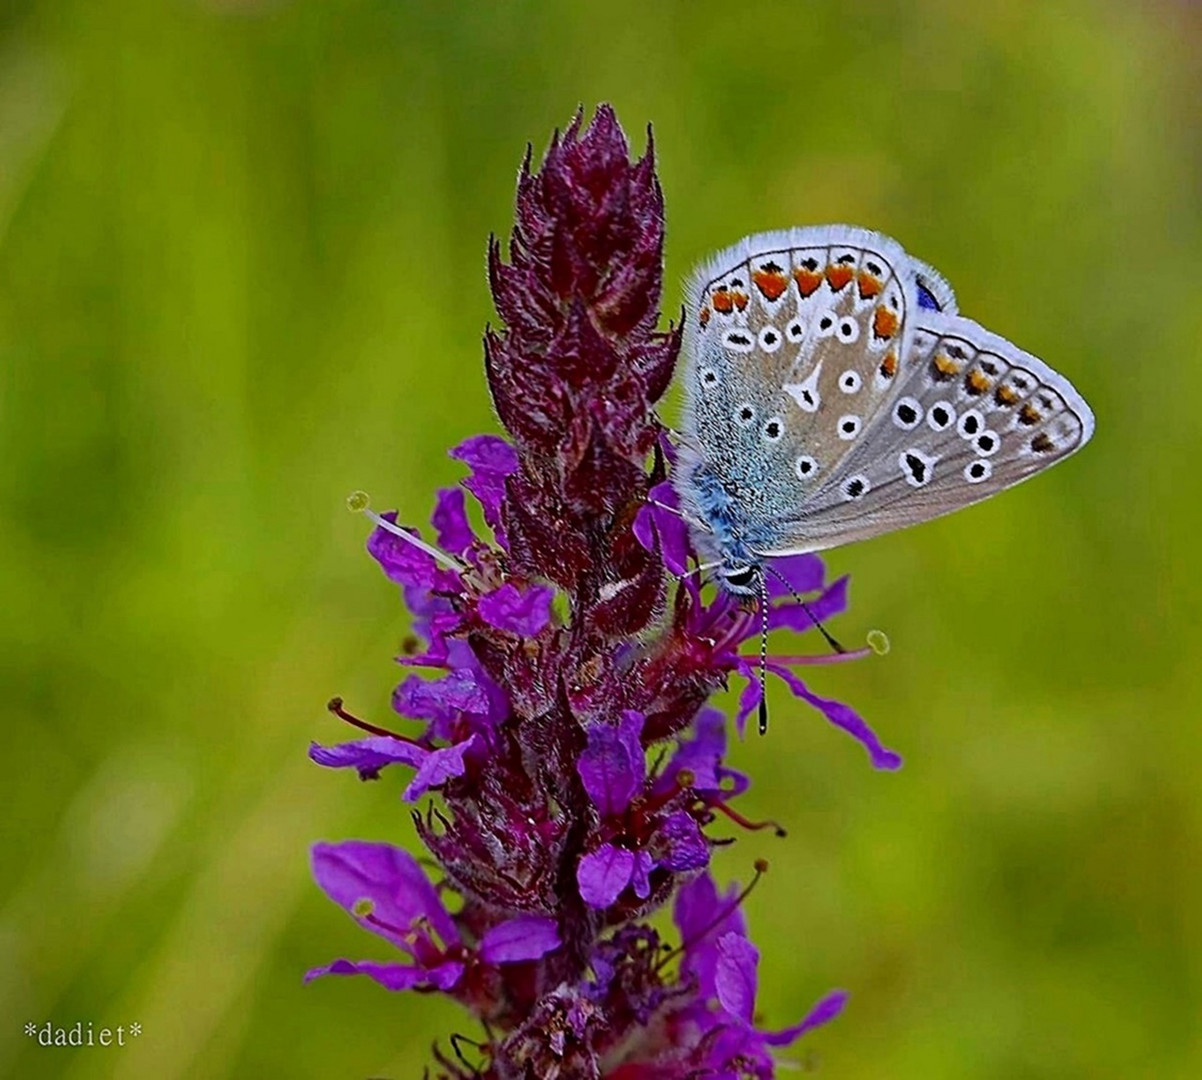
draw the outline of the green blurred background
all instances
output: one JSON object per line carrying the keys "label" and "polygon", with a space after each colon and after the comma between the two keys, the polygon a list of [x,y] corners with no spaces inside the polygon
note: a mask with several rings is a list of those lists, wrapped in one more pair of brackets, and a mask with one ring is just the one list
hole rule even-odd
{"label": "green blurred background", "polygon": [[[895,642],[887,659],[812,672],[816,689],[854,702],[908,762],[899,775],[873,774],[860,748],[801,706],[776,697],[772,735],[734,747],[733,762],[756,777],[747,810],[788,824],[788,841],[753,836],[719,855],[719,873],[746,878],[757,855],[774,868],[746,906],[763,953],[760,1008],[769,1026],[790,1022],[832,985],[854,992],[846,1014],[806,1044],[824,1076],[864,1078],[1190,1078],[1202,1075],[1202,744],[1199,739],[1202,260],[1202,13],[1189,3],[714,3],[502,4],[8,0],[0,40],[0,618],[4,754],[0,900],[0,1074],[20,1078],[418,1077],[432,1039],[472,1028],[453,1004],[345,978],[301,988],[301,971],[338,955],[387,956],[310,884],[309,842],[356,836],[413,843],[398,776],[370,786],[308,764],[307,741],[344,736],[322,708],[331,693],[380,718],[399,673],[390,658],[407,624],[396,595],[362,551],[365,524],[342,508],[355,487],[419,520],[460,472],[444,448],[494,424],[481,371],[480,331],[492,315],[483,270],[487,235],[509,230],[515,173],[527,140],[539,151],[579,104],[612,100],[638,149],[653,122],[668,213],[666,311],[694,259],[753,230],[843,219],[888,231],[951,278],[964,310],[1068,373],[1098,413],[1096,442],[1053,473],[979,508],[830,557],[854,578],[852,611],[833,626],[846,640],[883,626]],[[40,1049],[22,1025],[142,1023],[125,1049]]]}

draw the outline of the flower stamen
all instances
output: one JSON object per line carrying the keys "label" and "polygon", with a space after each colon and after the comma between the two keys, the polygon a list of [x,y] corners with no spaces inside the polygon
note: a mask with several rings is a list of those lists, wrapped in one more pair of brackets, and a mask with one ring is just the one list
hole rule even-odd
{"label": "flower stamen", "polygon": [[419,745],[416,740],[384,728],[372,724],[359,718],[345,710],[343,706],[343,699],[337,696],[330,699],[326,706],[329,711],[351,725],[378,736],[388,737],[415,745]]}
{"label": "flower stamen", "polygon": [[352,493],[347,499],[347,507],[353,512],[362,513],[378,527],[394,535],[421,550],[448,568],[457,573],[463,573],[467,568],[457,560],[434,546],[427,543],[398,525],[394,524],[370,509],[370,502],[368,494],[360,490]]}

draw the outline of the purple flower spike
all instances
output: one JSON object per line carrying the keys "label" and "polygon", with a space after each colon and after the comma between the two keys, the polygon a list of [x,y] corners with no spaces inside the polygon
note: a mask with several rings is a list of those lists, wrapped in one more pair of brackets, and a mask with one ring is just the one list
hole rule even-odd
{"label": "purple flower spike", "polygon": [[[611,108],[602,105],[587,128],[582,115],[553,138],[540,165],[528,156],[519,175],[514,231],[488,246],[489,285],[501,320],[484,334],[485,375],[504,433],[471,437],[449,452],[468,470],[459,488],[439,490],[425,550],[383,526],[372,531],[367,550],[401,591],[413,621],[396,658],[408,671],[391,696],[405,735],[360,718],[332,698],[329,710],[356,730],[354,741],[309,747],[313,762],[395,786],[428,860],[386,843],[351,841],[314,846],[312,871],[320,887],[391,953],[379,959],[336,958],[304,976],[362,975],[388,989],[445,993],[477,1019],[483,1041],[470,1054],[434,1048],[436,1080],[503,1080],[549,1076],[620,1080],[770,1080],[776,1052],[840,1014],[847,994],[831,992],[794,1026],[768,1031],[756,1025],[759,952],[748,936],[739,886],[717,887],[709,871],[711,852],[740,829],[762,829],[737,808],[750,780],[726,764],[729,718],[707,702],[735,673],[748,679],[735,720],[739,730],[760,701],[760,608],[712,581],[668,478],[679,460],[656,406],[671,379],[684,328],[659,329],[665,221],[651,145],[635,159]],[[772,640],[836,616],[847,607],[847,579],[830,582],[818,555],[774,559],[767,585]],[[804,634],[808,655],[768,655],[767,670],[785,680],[794,694],[862,743],[878,768],[901,763],[850,707],[815,694],[789,667],[826,661],[817,634]],[[478,502],[488,529],[479,537],[471,526],[465,490]],[[652,918],[668,905],[676,928],[662,933]]]}

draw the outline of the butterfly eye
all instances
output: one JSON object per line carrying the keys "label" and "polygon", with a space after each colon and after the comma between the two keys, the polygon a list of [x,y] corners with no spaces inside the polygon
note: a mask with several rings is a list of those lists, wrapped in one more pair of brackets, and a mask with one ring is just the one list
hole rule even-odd
{"label": "butterfly eye", "polygon": [[992,456],[1000,448],[1001,442],[1000,437],[991,431],[986,430],[975,439],[974,446],[976,453],[982,456]]}
{"label": "butterfly eye", "polygon": [[842,496],[848,501],[853,501],[862,498],[870,489],[870,484],[866,476],[856,475],[846,479],[841,486]]}
{"label": "butterfly eye", "polygon": [[969,463],[964,469],[963,474],[966,480],[970,483],[980,483],[990,478],[992,471],[992,463],[986,460],[979,459]]}
{"label": "butterfly eye", "polygon": [[840,375],[839,384],[840,389],[846,394],[854,394],[861,388],[862,380],[858,372],[851,370],[847,370]]}
{"label": "butterfly eye", "polygon": [[782,340],[780,333],[773,326],[766,326],[760,332],[758,340],[761,348],[764,352],[771,353],[776,351],[780,347]]}
{"label": "butterfly eye", "polygon": [[735,414],[736,422],[743,427],[748,427],[754,422],[755,416],[755,409],[751,404],[745,402],[736,407]]}
{"label": "butterfly eye", "polygon": [[955,410],[945,402],[936,402],[927,410],[927,424],[933,431],[943,431],[953,423],[956,417]]}
{"label": "butterfly eye", "polygon": [[893,410],[893,419],[896,427],[907,431],[912,430],[920,424],[922,419],[922,408],[919,402],[913,397],[904,397],[898,401]]}
{"label": "butterfly eye", "polygon": [[984,429],[984,421],[980,412],[974,409],[970,409],[961,415],[957,424],[957,430],[963,439],[971,439]]}
{"label": "butterfly eye", "polygon": [[788,339],[793,342],[799,342],[804,335],[804,326],[800,319],[793,319],[787,326],[785,332]]}
{"label": "butterfly eye", "polygon": [[764,437],[766,441],[775,443],[779,441],[783,435],[784,427],[782,419],[778,416],[773,416],[764,424],[763,431]]}
{"label": "butterfly eye", "polygon": [[816,325],[816,332],[819,337],[830,337],[835,331],[836,320],[832,312],[826,311],[819,316]]}
{"label": "butterfly eye", "polygon": [[848,318],[843,318],[838,325],[838,337],[846,344],[851,344],[858,340],[859,334],[859,325],[854,319]]}
{"label": "butterfly eye", "polygon": [[814,458],[808,455],[802,455],[796,459],[795,466],[795,471],[800,479],[807,479],[815,474],[818,468],[818,463]]}
{"label": "butterfly eye", "polygon": [[859,416],[852,414],[846,414],[840,418],[837,425],[838,435],[841,440],[845,441],[849,441],[855,438],[861,430],[862,422]]}

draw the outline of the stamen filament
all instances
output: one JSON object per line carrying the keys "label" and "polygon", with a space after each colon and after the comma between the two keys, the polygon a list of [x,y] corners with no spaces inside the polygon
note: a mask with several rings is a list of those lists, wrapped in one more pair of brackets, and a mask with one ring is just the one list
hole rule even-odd
{"label": "stamen filament", "polygon": [[778,823],[770,819],[754,822],[747,818],[724,802],[720,801],[706,802],[707,808],[721,812],[741,827],[749,831],[759,831],[766,828],[772,828],[779,839],[787,837],[787,831]]}
{"label": "stamen filament", "polygon": [[344,709],[342,697],[333,697],[327,704],[327,709],[344,721],[369,733],[380,736],[388,737],[415,745],[419,745],[416,740],[384,728],[372,724],[357,717]]}
{"label": "stamen filament", "polygon": [[353,511],[362,513],[377,526],[404,540],[429,555],[441,564],[458,573],[462,573],[466,568],[462,563],[434,546],[429,544],[397,525],[385,519],[370,508],[366,494],[358,490],[348,497],[348,507]]}
{"label": "stamen filament", "polygon": [[755,875],[752,880],[719,915],[703,928],[699,934],[687,941],[682,940],[681,944],[663,956],[657,964],[655,970],[659,971],[672,959],[701,941],[731,914],[740,907],[758,884],[761,878],[768,870],[768,862],[763,859],[757,859],[754,865]]}

